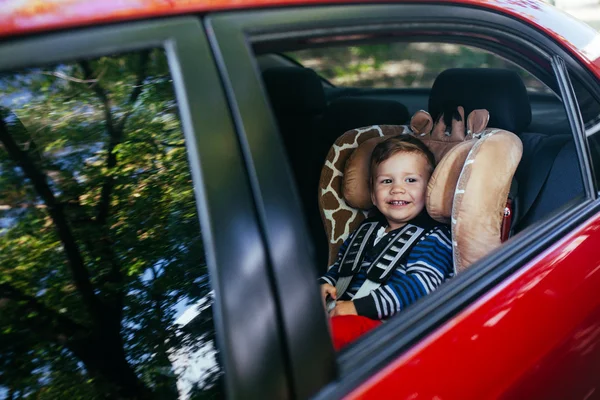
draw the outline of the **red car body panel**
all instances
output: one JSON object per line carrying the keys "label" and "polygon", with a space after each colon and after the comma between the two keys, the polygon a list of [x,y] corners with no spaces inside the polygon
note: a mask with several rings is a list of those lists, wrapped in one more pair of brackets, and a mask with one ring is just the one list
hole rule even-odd
{"label": "red car body panel", "polygon": [[[78,0],[0,0],[0,37],[33,33],[43,31],[89,25],[188,13],[238,9],[247,9],[289,6],[333,4],[360,2],[356,0],[106,0],[100,1]],[[536,27],[572,51],[596,76],[600,78],[600,35],[590,27],[539,0],[453,0],[448,3],[485,8],[509,15]],[[395,0],[397,4],[408,0]],[[424,4],[429,1],[421,0]]]}
{"label": "red car body panel", "polygon": [[586,399],[600,396],[600,390],[597,386],[600,375],[600,258],[598,247],[600,240],[600,216],[596,217],[561,240],[530,263],[436,331],[350,394],[347,398],[474,399],[504,397],[509,399],[528,398]]}

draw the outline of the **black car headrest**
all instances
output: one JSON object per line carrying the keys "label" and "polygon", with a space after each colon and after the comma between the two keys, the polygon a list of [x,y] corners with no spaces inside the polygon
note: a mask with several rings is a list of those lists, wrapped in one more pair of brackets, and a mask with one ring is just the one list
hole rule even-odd
{"label": "black car headrest", "polygon": [[410,117],[408,110],[402,103],[392,100],[365,98],[347,97],[333,100],[329,105],[323,117],[323,124],[328,131],[326,136],[335,139],[346,132],[353,129],[374,125],[397,125],[408,124]]}
{"label": "black car headrest", "polygon": [[466,116],[475,109],[488,109],[490,116],[489,127],[503,129],[518,134],[524,131],[529,125],[531,121],[531,108],[526,88],[518,74],[513,71],[501,69],[472,68],[474,69],[447,69],[436,78],[431,91],[429,101],[429,111],[435,122],[444,110],[463,105]]}
{"label": "black car headrest", "polygon": [[263,72],[263,80],[272,106],[276,113],[313,114],[319,114],[323,112],[326,107],[326,100],[321,78],[311,69],[299,67],[274,67],[268,69]]}

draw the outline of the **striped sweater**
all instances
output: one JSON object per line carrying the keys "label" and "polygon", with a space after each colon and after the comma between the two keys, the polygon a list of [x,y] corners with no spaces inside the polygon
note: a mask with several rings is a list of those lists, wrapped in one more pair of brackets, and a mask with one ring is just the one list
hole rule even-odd
{"label": "striped sweater", "polygon": [[[408,257],[404,256],[386,283],[364,297],[353,300],[358,314],[374,319],[386,319],[401,311],[414,302],[437,288],[445,280],[453,276],[452,250],[450,228],[444,225],[438,225],[425,234],[409,253]],[[383,246],[377,246],[376,234],[371,236],[365,252],[360,271],[353,278],[348,288],[339,300],[352,300],[365,280],[367,269],[377,256],[376,251]],[[320,284],[328,283],[335,286],[338,278],[339,266],[344,253],[356,230],[341,246],[336,262],[329,268],[327,273],[318,280]],[[384,242],[390,237],[389,233],[379,239]],[[375,230],[380,232],[385,225],[381,224]]]}

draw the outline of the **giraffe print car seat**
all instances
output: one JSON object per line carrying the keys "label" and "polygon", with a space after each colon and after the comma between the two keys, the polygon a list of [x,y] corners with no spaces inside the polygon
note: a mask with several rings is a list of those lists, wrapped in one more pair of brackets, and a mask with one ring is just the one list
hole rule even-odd
{"label": "giraffe print car seat", "polygon": [[428,185],[426,197],[426,208],[431,217],[440,222],[451,224],[455,272],[460,272],[501,244],[501,226],[511,182],[522,153],[521,140],[513,133],[503,130],[487,128],[489,113],[485,110],[475,110],[469,114],[465,124],[464,111],[462,106],[442,115],[435,124],[427,112],[419,111],[412,118],[409,126],[378,125],[351,130],[339,137],[331,147],[322,170],[319,185],[319,206],[329,245],[329,265],[333,264],[341,245],[369,214],[373,207],[369,190],[369,167],[372,150],[380,142],[393,135],[410,134],[422,140],[435,156],[436,166]]}

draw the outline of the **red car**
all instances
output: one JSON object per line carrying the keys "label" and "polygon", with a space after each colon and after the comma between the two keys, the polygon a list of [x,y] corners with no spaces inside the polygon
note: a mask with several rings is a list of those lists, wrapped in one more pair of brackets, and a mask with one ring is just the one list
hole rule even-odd
{"label": "red car", "polygon": [[[91,2],[79,0],[0,0],[0,399],[205,399],[403,398],[408,399],[551,398],[600,398],[600,208],[597,198],[600,157],[600,34],[540,0],[499,0],[395,1],[370,4],[321,0],[238,1],[110,0]],[[523,142],[523,156],[514,179],[516,210],[511,237],[502,246],[340,353],[334,352],[316,281],[327,265],[327,247],[316,199],[316,181],[330,146],[347,130],[377,124],[403,125],[419,109],[432,111],[451,99],[468,109],[487,108],[491,126],[514,132]]]}

